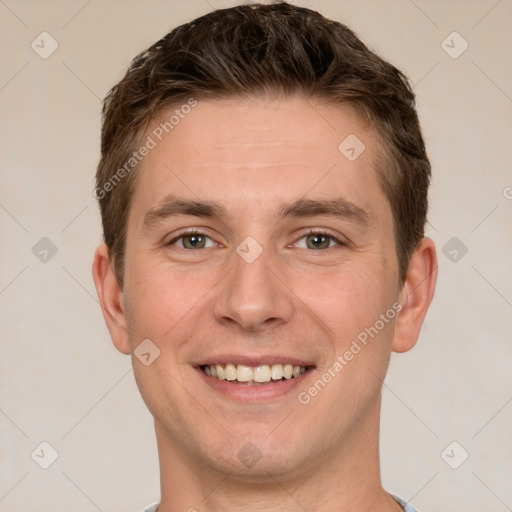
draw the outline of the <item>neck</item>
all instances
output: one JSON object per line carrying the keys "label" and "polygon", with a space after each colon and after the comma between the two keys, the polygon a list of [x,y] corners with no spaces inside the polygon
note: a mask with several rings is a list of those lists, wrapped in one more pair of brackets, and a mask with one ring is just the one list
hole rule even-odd
{"label": "neck", "polygon": [[230,472],[220,472],[208,464],[208,460],[192,457],[189,451],[168,433],[160,423],[155,422],[160,463],[161,483],[161,503],[157,512],[187,511],[192,512],[253,512],[257,511],[276,512],[311,510],[322,512],[367,512],[371,510],[400,511],[401,507],[383,490],[380,477],[378,440],[380,403],[380,398],[359,426],[339,441],[338,445],[318,454],[315,458],[302,461],[285,473],[273,473],[265,470],[260,474],[245,475],[237,470]]}

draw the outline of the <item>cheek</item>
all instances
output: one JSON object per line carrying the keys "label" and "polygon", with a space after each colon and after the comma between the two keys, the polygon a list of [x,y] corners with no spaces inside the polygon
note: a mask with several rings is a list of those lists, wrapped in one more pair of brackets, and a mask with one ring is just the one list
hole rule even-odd
{"label": "cheek", "polygon": [[308,279],[301,277],[296,282],[297,295],[302,298],[308,307],[321,321],[318,325],[323,327],[332,348],[332,353],[337,357],[352,351],[346,356],[352,360],[358,360],[356,364],[350,363],[351,368],[342,372],[347,375],[369,364],[377,374],[387,365],[393,335],[396,313],[393,307],[398,298],[398,288],[392,284],[395,275],[391,272],[383,258],[361,265],[348,265]]}
{"label": "cheek", "polygon": [[198,326],[200,321],[204,323],[208,305],[216,291],[216,287],[223,274],[222,269],[196,269],[171,267],[167,260],[159,258],[140,258],[140,261],[133,262],[127,267],[125,287],[126,318],[130,333],[131,343],[136,345],[143,339],[148,338],[154,341],[162,350],[171,345],[176,352],[181,344],[186,344],[191,332]]}
{"label": "cheek", "polygon": [[318,313],[318,316],[338,334],[349,331],[351,327],[363,325],[379,311],[384,303],[384,285],[382,273],[362,267],[346,266],[308,278],[301,276],[297,278],[296,289],[301,289],[300,295],[311,309]]}
{"label": "cheek", "polygon": [[124,295],[125,295],[126,317],[131,336],[135,341],[140,338],[149,338],[158,343],[179,319],[183,317],[190,308],[193,301],[190,289],[170,272],[160,272],[158,267],[153,267],[148,263],[144,266],[127,268]]}

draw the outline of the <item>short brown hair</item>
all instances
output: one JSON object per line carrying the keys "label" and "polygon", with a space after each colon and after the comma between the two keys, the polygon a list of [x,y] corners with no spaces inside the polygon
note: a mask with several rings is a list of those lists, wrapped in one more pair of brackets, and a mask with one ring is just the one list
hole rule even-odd
{"label": "short brown hair", "polygon": [[207,98],[214,99],[262,95],[301,96],[307,99],[317,99],[333,104],[349,103],[357,108],[378,134],[383,151],[376,168],[384,192],[392,208],[400,281],[405,280],[410,257],[423,237],[426,220],[430,168],[415,107],[415,97],[405,76],[396,68],[376,55],[346,26],[309,9],[280,2],[269,4],[248,4],[214,11],[176,28],[134,59],[123,79],[111,89],[104,101],[100,162],[97,171],[95,196],[99,199],[105,240],[118,281],[123,286],[124,256],[128,215],[136,174],[126,169],[126,164],[149,127],[164,111],[176,105]]}

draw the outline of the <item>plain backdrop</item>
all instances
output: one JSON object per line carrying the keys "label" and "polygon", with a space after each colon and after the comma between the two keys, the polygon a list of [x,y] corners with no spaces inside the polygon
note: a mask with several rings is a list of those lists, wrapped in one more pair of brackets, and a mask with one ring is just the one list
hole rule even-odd
{"label": "plain backdrop", "polygon": [[[0,367],[0,512],[50,512],[138,511],[159,498],[159,476],[152,420],[135,386],[130,359],[113,348],[98,305],[91,274],[92,253],[101,240],[100,214],[92,193],[99,154],[101,99],[124,73],[132,58],[174,27],[217,8],[235,5],[232,1],[208,0],[172,1],[0,0],[0,37],[2,53],[0,72],[0,181],[1,268],[0,272],[1,344]],[[292,2],[313,8],[352,27],[366,43],[405,72],[413,83],[433,172],[428,233],[438,245],[440,271],[436,295],[417,346],[407,354],[394,354],[383,392],[382,469],[385,488],[407,499],[422,512],[498,512],[512,510],[512,340],[512,222],[511,122],[512,118],[512,4],[510,0],[376,0],[348,1],[322,0]]]}

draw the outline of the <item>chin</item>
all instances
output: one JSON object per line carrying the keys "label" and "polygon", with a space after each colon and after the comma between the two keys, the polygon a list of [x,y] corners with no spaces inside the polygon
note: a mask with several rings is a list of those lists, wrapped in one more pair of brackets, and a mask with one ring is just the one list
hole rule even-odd
{"label": "chin", "polygon": [[275,483],[275,477],[281,475],[290,477],[300,474],[302,468],[308,466],[306,462],[307,457],[304,451],[304,442],[299,440],[294,441],[288,437],[286,441],[277,437],[273,439],[266,433],[259,436],[251,435],[225,440],[214,448],[210,447],[203,456],[203,460],[208,458],[214,470],[230,474],[229,477],[249,483]]}

